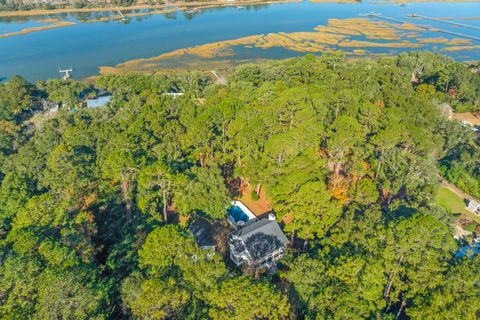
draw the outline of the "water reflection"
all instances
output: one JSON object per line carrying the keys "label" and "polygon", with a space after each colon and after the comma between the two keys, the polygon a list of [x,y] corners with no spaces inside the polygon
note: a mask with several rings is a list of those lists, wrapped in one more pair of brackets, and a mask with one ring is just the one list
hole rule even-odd
{"label": "water reflection", "polygon": [[[2,77],[20,73],[32,80],[58,76],[58,66],[73,65],[76,78],[99,73],[97,66],[111,66],[134,59],[153,57],[180,49],[256,35],[278,34],[300,32],[312,33],[317,26],[327,26],[329,19],[345,20],[351,18],[358,18],[360,14],[373,11],[405,21],[407,14],[412,12],[437,17],[471,17],[473,12],[480,12],[480,3],[417,3],[407,8],[389,4],[374,4],[370,2],[352,3],[328,3],[293,2],[289,3],[246,5],[234,5],[227,7],[206,7],[197,9],[166,6],[159,8],[121,10],[124,20],[116,10],[105,11],[77,12],[17,17],[0,17],[0,31],[4,33],[13,32],[43,24],[49,24],[44,19],[54,19],[75,22],[73,26],[63,27],[0,39],[0,68]],[[235,57],[223,57],[226,62],[236,60],[241,61],[262,58],[282,58],[305,54],[305,52],[287,50],[278,42],[270,49],[234,47]],[[453,57],[464,60],[477,59],[480,55],[480,49],[447,53]],[[396,53],[413,49],[410,48],[380,48],[373,47],[364,49],[370,54]],[[444,45],[434,44],[422,46],[426,50],[443,50]],[[427,38],[441,37],[437,34],[424,34]],[[427,22],[433,26],[446,29],[444,25]],[[470,24],[480,25],[480,20],[471,20]],[[461,33],[474,35],[475,31],[465,31]],[[170,67],[172,60],[161,64]],[[308,45],[312,39],[299,43]],[[191,67],[198,65],[198,61],[193,61]],[[414,38],[407,38],[412,42],[417,42]],[[311,51],[318,50],[312,46]],[[473,46],[480,44],[474,41]]]}
{"label": "water reflection", "polygon": [[[236,6],[212,7],[209,6],[204,8],[201,7],[189,9],[176,6],[166,6],[159,9],[149,8],[120,10],[127,19],[121,23],[128,24],[133,20],[137,22],[145,21],[155,15],[161,15],[165,18],[171,20],[176,20],[178,15],[182,15],[185,19],[190,20],[201,15],[230,9]],[[85,22],[108,22],[108,20],[116,20],[119,16],[118,12],[110,10],[110,11],[67,12],[25,16],[10,16],[0,17],[0,24],[21,23],[32,21],[52,20],[52,19],[68,21]],[[237,6],[247,11],[258,11],[268,9],[269,4],[254,4],[250,5]]]}

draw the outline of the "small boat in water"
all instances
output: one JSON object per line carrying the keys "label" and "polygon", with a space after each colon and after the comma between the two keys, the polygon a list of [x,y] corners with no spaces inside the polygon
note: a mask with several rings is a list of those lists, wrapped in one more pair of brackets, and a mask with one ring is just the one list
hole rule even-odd
{"label": "small boat in water", "polygon": [[194,13],[199,12],[199,9],[198,9],[194,8],[196,9],[191,9],[184,11],[187,13]]}

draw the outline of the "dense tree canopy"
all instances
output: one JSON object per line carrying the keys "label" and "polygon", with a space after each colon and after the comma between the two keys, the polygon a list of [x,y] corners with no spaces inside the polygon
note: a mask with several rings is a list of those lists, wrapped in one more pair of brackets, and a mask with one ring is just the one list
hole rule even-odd
{"label": "dense tree canopy", "polygon": [[[453,239],[452,216],[434,203],[440,175],[472,195],[480,197],[480,151],[472,131],[444,116],[445,104],[457,111],[480,110],[480,76],[462,64],[430,53],[409,53],[394,57],[347,61],[340,55],[307,56],[300,59],[239,66],[230,74],[227,85],[215,85],[206,73],[198,72],[169,75],[104,75],[93,84],[83,82],[50,80],[33,85],[16,76],[0,86],[0,318],[5,319],[427,319],[475,319],[480,317],[480,258],[454,258],[460,242]],[[185,227],[199,218],[220,222],[226,229],[225,214],[230,200],[239,194],[238,184],[267,195],[285,233],[293,242],[276,273],[245,275],[230,263],[227,255],[201,249]],[[109,91],[113,99],[103,108],[85,108],[84,99],[100,91]],[[182,96],[172,97],[168,92],[183,92]]]}

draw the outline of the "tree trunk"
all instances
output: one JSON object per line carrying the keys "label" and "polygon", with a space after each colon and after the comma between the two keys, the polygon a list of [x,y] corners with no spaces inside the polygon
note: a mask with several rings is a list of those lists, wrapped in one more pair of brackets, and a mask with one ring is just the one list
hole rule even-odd
{"label": "tree trunk", "polygon": [[130,196],[129,195],[129,185],[127,181],[127,175],[124,173],[122,173],[122,183],[121,185],[122,193],[126,208],[126,222],[128,225],[131,221],[132,215],[132,200]]}
{"label": "tree trunk", "polygon": [[237,158],[238,167],[240,168],[242,167],[241,154],[239,151]]}
{"label": "tree trunk", "polygon": [[167,205],[166,190],[164,185],[162,184],[160,184],[161,189],[162,188],[163,206],[163,215],[165,223],[166,224],[168,223],[167,218],[168,220],[167,209]]}
{"label": "tree trunk", "polygon": [[[393,281],[393,277],[395,274],[395,270],[393,267],[392,270],[390,272],[388,282],[384,292],[384,299],[387,301],[391,300],[390,299],[389,297]],[[403,254],[398,260],[397,264],[397,268],[400,267],[401,264],[403,260]],[[388,310],[390,306],[390,302],[387,308],[387,310]]]}
{"label": "tree trunk", "polygon": [[255,191],[257,195],[258,198],[260,198],[261,184],[262,183],[258,183],[256,188]]}
{"label": "tree trunk", "polygon": [[278,156],[277,160],[277,164],[283,163],[282,162],[283,160],[283,156],[281,152]]}
{"label": "tree trunk", "polygon": [[383,155],[384,151],[382,151],[380,156],[379,159],[379,163],[376,171],[375,176],[374,178],[376,179],[378,177],[380,169],[381,169]]}
{"label": "tree trunk", "polygon": [[168,204],[167,193],[167,188],[171,187],[170,186],[170,181],[167,180],[164,182],[161,181],[161,174],[157,175],[158,183],[162,191],[163,207],[162,209],[163,213],[163,217],[166,225],[168,223],[168,219],[167,208]]}
{"label": "tree trunk", "polygon": [[387,301],[390,293],[390,292],[393,280],[394,272],[394,270],[391,270],[387,284],[387,285],[384,291],[384,297]]}
{"label": "tree trunk", "polygon": [[303,247],[304,252],[308,246],[309,242],[309,241],[308,237],[304,242]]}
{"label": "tree trunk", "polygon": [[222,127],[222,149],[224,155],[226,152],[226,134],[225,123]]}
{"label": "tree trunk", "polygon": [[203,155],[204,154],[200,153],[200,157],[199,161],[200,159],[200,164],[203,169],[204,166]]}
{"label": "tree trunk", "polygon": [[403,299],[400,307],[396,315],[395,320],[397,320],[400,316],[406,304],[406,299]]}

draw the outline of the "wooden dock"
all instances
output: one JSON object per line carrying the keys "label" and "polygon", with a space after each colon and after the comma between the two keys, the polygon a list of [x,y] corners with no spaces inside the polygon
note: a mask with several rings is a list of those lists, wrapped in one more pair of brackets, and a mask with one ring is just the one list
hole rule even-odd
{"label": "wooden dock", "polygon": [[[480,37],[465,34],[434,27],[420,24],[413,24],[426,30],[427,31],[443,33],[452,35],[458,37],[471,40],[480,41]],[[376,18],[394,22],[402,24],[412,23],[407,21],[403,21],[398,19],[385,16],[375,13],[364,14],[372,19]],[[430,18],[414,14],[410,14],[409,17],[416,18],[422,18],[420,19],[429,18],[426,20],[432,20],[436,21],[447,22],[443,20],[434,18]],[[462,24],[456,24],[458,23],[448,21],[449,24],[452,24],[457,26]],[[474,26],[470,26],[470,27],[478,28]]]}
{"label": "wooden dock", "polygon": [[480,27],[479,26],[475,26],[462,23],[455,22],[437,18],[429,17],[421,15],[413,14],[409,14],[411,15],[406,15],[413,18],[418,18],[426,20],[434,21],[460,27],[472,29],[480,31]]}

